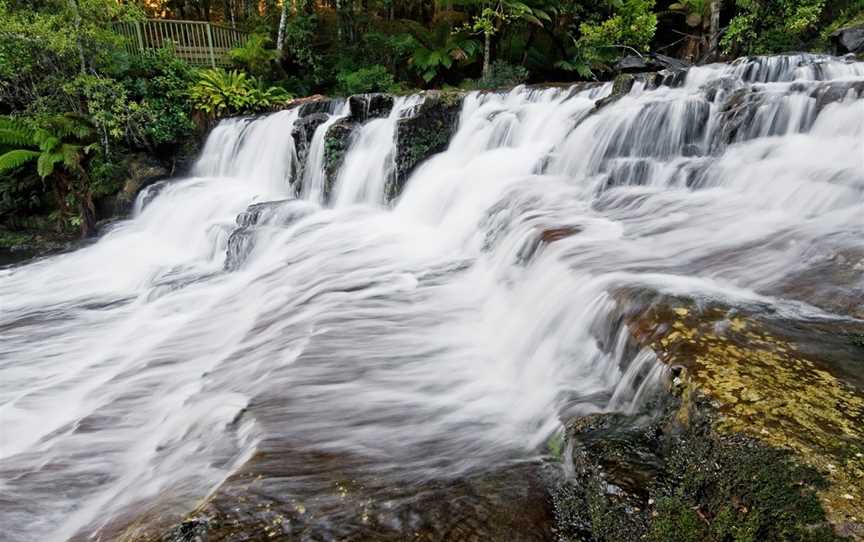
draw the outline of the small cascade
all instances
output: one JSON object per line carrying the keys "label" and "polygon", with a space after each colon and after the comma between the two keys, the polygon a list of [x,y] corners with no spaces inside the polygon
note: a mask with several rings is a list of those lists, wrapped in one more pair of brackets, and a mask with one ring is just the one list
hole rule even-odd
{"label": "small cascade", "polygon": [[349,114],[350,108],[347,101],[340,101],[328,119],[317,127],[311,142],[309,151],[301,182],[301,195],[302,199],[324,204],[326,181],[325,160],[326,149],[325,144],[325,138],[330,128]]}
{"label": "small cascade", "polygon": [[359,203],[384,204],[384,188],[395,172],[396,165],[395,160],[396,129],[398,121],[409,114],[413,108],[422,102],[421,96],[396,97],[391,111],[386,118],[374,119],[367,123],[356,133],[345,157],[344,162],[336,182],[334,198],[336,207]]}
{"label": "small cascade", "polygon": [[[397,97],[387,117],[355,119],[343,101],[308,124],[299,155],[292,132],[302,120],[301,107],[257,118],[229,119],[214,127],[191,177],[153,185],[140,195],[134,215],[85,248],[0,271],[0,522],[9,542],[111,539],[141,517],[178,522],[203,501],[245,494],[253,481],[299,511],[301,520],[334,538],[366,525],[367,506],[406,511],[393,525],[414,517],[418,491],[532,463],[566,419],[587,413],[645,409],[667,372],[651,350],[638,347],[624,317],[656,299],[684,298],[799,319],[849,319],[848,299],[860,299],[864,217],[864,63],[815,55],[786,55],[699,67],[661,80],[647,76],[622,95],[608,84],[471,93],[462,97],[457,127],[435,143],[445,150],[419,160],[393,202],[386,193],[395,171],[401,121],[415,118],[424,96]],[[327,198],[328,135],[338,128],[345,137],[332,196]]]}

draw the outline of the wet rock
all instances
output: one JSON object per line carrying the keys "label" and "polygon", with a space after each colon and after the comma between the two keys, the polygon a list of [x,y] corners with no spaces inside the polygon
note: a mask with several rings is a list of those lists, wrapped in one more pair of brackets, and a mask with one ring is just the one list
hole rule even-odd
{"label": "wet rock", "polygon": [[831,38],[834,54],[841,55],[848,53],[860,54],[864,54],[864,25],[856,25],[840,29],[831,34]]}
{"label": "wet rock", "polygon": [[[631,540],[698,542],[709,540],[749,540],[772,541],[791,540],[840,541],[828,523],[817,493],[826,486],[826,480],[813,468],[799,463],[789,451],[767,445],[754,438],[739,434],[726,434],[715,429],[723,417],[711,401],[690,385],[682,395],[654,408],[655,415],[598,414],[575,420],[568,425],[568,448],[573,451],[567,458],[573,463],[569,478],[553,490],[557,532],[561,540],[608,542]],[[747,532],[751,538],[740,538]]]}
{"label": "wet rock", "polygon": [[295,122],[292,131],[292,137],[294,141],[297,158],[297,167],[293,176],[295,180],[302,178],[311,142],[317,128],[328,120],[330,115],[326,112],[315,112],[299,118]]}
{"label": "wet rock", "polygon": [[396,173],[385,189],[389,201],[400,194],[405,182],[417,166],[432,155],[445,150],[456,130],[462,101],[464,94],[433,91],[426,94],[423,102],[411,116],[398,122],[397,133]]}
{"label": "wet rock", "polygon": [[[770,315],[757,317],[739,309],[713,305],[699,307],[685,301],[671,302],[667,300],[629,317],[632,336],[644,347],[650,347],[665,364],[683,367],[677,386],[684,403],[702,396],[696,413],[703,417],[716,411],[710,420],[710,433],[716,439],[746,443],[746,447],[768,456],[782,452],[788,456],[788,462],[818,474],[821,482],[813,487],[820,509],[835,530],[860,539],[864,538],[864,430],[860,421],[864,418],[864,381],[857,355],[848,339],[848,333],[858,332],[852,321],[844,325],[794,321]],[[679,410],[676,415],[678,423],[687,424],[693,416],[693,408]]]}
{"label": "wet rock", "polygon": [[255,239],[263,227],[285,227],[292,224],[314,212],[316,205],[300,200],[279,200],[253,204],[237,216],[236,221],[239,227],[230,235],[227,245],[225,267],[228,271],[240,268],[254,247]]}
{"label": "wet rock", "polygon": [[376,93],[374,94],[353,95],[349,99],[349,109],[350,107],[349,119],[351,122],[362,123],[374,118],[380,118],[388,116],[394,105],[394,97],[390,94]]}
{"label": "wet rock", "polygon": [[136,198],[141,191],[151,185],[170,176],[170,172],[160,161],[146,154],[137,154],[132,157],[128,163],[127,176],[122,188],[119,192],[96,202],[98,218],[102,219],[120,217],[127,215],[132,211]]}
{"label": "wet rock", "polygon": [[325,200],[329,198],[346,154],[350,146],[352,136],[355,131],[360,125],[354,122],[348,117],[337,122],[330,127],[325,135],[324,147],[324,158],[325,186],[323,191]]}
{"label": "wet rock", "polygon": [[634,75],[627,73],[622,73],[615,77],[612,83],[612,89],[609,95],[601,99],[596,102],[595,111],[607,106],[630,92],[636,82],[636,78]]}
{"label": "wet rock", "polygon": [[338,540],[394,542],[406,540],[466,542],[484,540],[505,540],[517,542],[539,542],[552,540],[552,511],[547,499],[541,464],[519,465],[453,480],[406,482],[388,486],[363,473],[357,459],[347,455],[295,451],[257,454],[239,473],[234,475],[182,522],[171,528],[155,529],[135,540],[170,542],[197,540],[209,542],[237,542],[247,540]]}
{"label": "wet rock", "polygon": [[625,73],[667,70],[684,70],[688,68],[689,64],[681,60],[657,53],[651,53],[643,56],[637,55],[628,55],[619,60],[615,67],[617,71]]}
{"label": "wet rock", "polygon": [[299,116],[303,117],[319,113],[324,113],[329,112],[332,108],[335,100],[331,99],[319,94],[314,95],[302,98],[296,99],[289,103],[289,107],[299,106],[300,108],[298,112]]}

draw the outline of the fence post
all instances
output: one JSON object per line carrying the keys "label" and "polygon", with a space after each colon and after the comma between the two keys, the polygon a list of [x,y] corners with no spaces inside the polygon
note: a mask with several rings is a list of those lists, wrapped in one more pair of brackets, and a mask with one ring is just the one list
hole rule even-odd
{"label": "fence post", "polygon": [[135,21],[134,23],[136,35],[137,36],[138,48],[139,55],[143,54],[145,50],[144,44],[141,27],[141,21]]}
{"label": "fence post", "polygon": [[207,33],[208,46],[211,64],[214,69],[216,66],[215,54],[213,42],[212,29],[210,22],[206,23]]}

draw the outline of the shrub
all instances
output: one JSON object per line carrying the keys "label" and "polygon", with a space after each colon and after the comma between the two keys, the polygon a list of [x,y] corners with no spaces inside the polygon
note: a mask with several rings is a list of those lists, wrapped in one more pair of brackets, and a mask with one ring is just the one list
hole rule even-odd
{"label": "shrub", "polygon": [[337,76],[339,92],[346,95],[359,94],[375,92],[395,92],[400,90],[400,87],[396,85],[393,75],[383,66],[379,65],[372,66],[350,71],[341,71]]}
{"label": "shrub", "polygon": [[235,70],[227,71],[218,68],[199,71],[199,80],[190,88],[189,95],[195,109],[205,113],[212,117],[219,117],[227,115],[254,113],[282,105],[291,99],[291,94],[279,87],[267,86],[257,78]]}

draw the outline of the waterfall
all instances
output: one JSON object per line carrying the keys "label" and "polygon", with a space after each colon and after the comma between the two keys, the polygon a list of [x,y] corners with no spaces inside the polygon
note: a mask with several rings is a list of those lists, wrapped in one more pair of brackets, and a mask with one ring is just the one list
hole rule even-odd
{"label": "waterfall", "polygon": [[[116,523],[143,513],[179,518],[245,466],[271,456],[288,471],[279,478],[281,497],[309,503],[333,488],[310,463],[325,457],[329,469],[350,468],[367,487],[405,487],[536,458],[546,440],[573,414],[640,408],[665,371],[650,350],[634,352],[619,317],[634,292],[655,292],[808,317],[848,317],[836,308],[836,297],[857,295],[859,285],[831,275],[800,288],[801,273],[861,252],[864,221],[864,63],[815,55],[752,58],[693,69],[666,84],[642,81],[625,95],[612,96],[612,84],[467,94],[448,147],[416,167],[396,201],[385,202],[386,185],[395,173],[399,127],[425,100],[422,95],[396,98],[388,116],[368,120],[353,131],[329,203],[324,198],[326,134],[350,113],[344,104],[315,129],[301,177],[292,133],[301,109],[221,122],[211,133],[191,177],[164,183],[141,195],[133,218],[119,223],[91,246],[0,271],[0,518],[7,541],[66,540],[76,535],[109,538]],[[319,521],[342,517],[323,506]]]}
{"label": "waterfall", "polygon": [[349,148],[343,167],[339,174],[336,185],[335,201],[337,206],[341,206],[360,203],[384,203],[384,187],[395,171],[395,133],[397,122],[422,100],[419,96],[398,97],[394,102],[391,112],[386,118],[374,119],[362,127]]}
{"label": "waterfall", "polygon": [[324,169],[325,153],[325,137],[332,126],[347,115],[351,111],[347,102],[340,102],[335,110],[326,121],[316,128],[310,147],[309,153],[301,184],[302,198],[311,201],[319,203],[324,203],[326,173]]}

